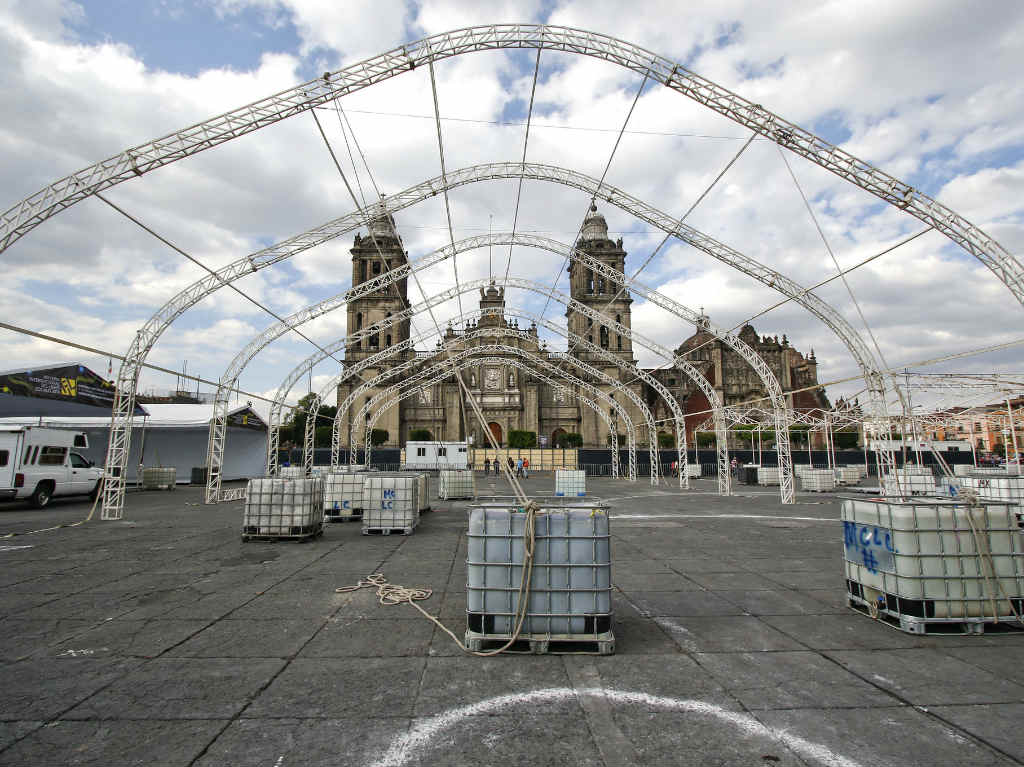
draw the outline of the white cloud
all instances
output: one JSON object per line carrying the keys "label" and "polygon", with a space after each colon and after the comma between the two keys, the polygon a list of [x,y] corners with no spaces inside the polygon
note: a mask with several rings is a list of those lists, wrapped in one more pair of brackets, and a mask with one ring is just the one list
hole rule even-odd
{"label": "white cloud", "polygon": [[[1024,248],[1024,89],[1017,81],[1024,13],[1010,4],[973,8],[954,3],[907,2],[854,10],[850,5],[649,2],[643,10],[609,0],[567,0],[551,10],[550,22],[603,31],[688,63],[693,70],[808,127],[849,136],[843,146],[938,198],[1018,253]],[[0,4],[0,86],[8,109],[0,129],[0,166],[8,205],[66,174],[131,146],[296,84],[310,68],[350,63],[422,35],[488,21],[540,20],[541,3],[316,3],[309,0],[216,0],[225,17],[255,6],[271,25],[293,24],[302,44],[294,51],[265,52],[252,70],[225,65],[193,75],[148,69],[141,54],[116,40],[93,46],[74,41],[60,21],[89,12],[69,3]],[[309,115],[301,115],[111,189],[109,197],[212,268],[352,210],[352,203]],[[97,201],[87,201],[48,221],[5,252],[0,315],[25,317],[24,324],[115,351],[126,350],[136,329],[164,302],[204,273]],[[854,273],[849,279],[888,360],[894,364],[1010,338],[1021,307],[986,269],[934,232]],[[743,128],[656,84],[649,84],[630,122],[624,135],[606,180],[668,212],[683,213],[742,145]],[[835,269],[774,145],[755,140],[688,222],[807,285],[828,277]],[[528,158],[600,176],[641,78],[609,63],[545,51]],[[343,103],[380,191],[390,194],[440,173],[428,71],[422,67],[352,95]],[[850,266],[924,225],[806,161],[789,159],[841,264]],[[533,54],[486,52],[445,60],[434,67],[444,117],[518,121],[529,97]],[[238,349],[273,321],[239,296],[222,289],[176,323],[155,348],[152,358],[172,368],[183,360],[215,379]],[[717,323],[731,327],[780,297],[691,248],[671,242],[642,277],[693,308],[704,305]],[[350,280],[350,234],[239,283],[254,298],[285,314],[342,291]],[[586,194],[557,184],[525,182],[517,228],[571,241],[588,202]],[[455,238],[511,227],[517,182],[491,181],[456,189],[449,194]],[[445,120],[443,130],[448,168],[520,158],[524,128]],[[815,348],[825,380],[854,372],[850,356],[832,332],[790,303],[754,323],[761,333],[785,333],[801,349]],[[446,244],[449,237],[441,195],[396,216],[410,255],[415,258]],[[260,355],[242,380],[256,391],[274,390],[281,377],[313,349],[299,338],[281,338]],[[660,241],[661,233],[602,203],[612,231],[623,234],[634,269]],[[655,306],[637,301],[633,325],[670,348],[691,331]],[[552,254],[519,248],[512,253],[511,274],[549,283],[564,275]],[[40,343],[5,334],[0,347],[9,359],[44,360],[66,355]],[[353,188],[357,184],[335,111],[317,112]],[[324,344],[344,334],[344,311],[309,324],[311,336]],[[461,254],[456,262],[463,281],[488,275],[488,251]],[[820,291],[855,326],[860,322],[841,282]],[[424,291],[444,289],[455,281],[450,261],[423,274]],[[1024,354],[1013,349],[969,364],[1016,367]],[[540,311],[544,299],[514,291],[509,298]],[[436,309],[441,326],[458,313],[457,299]],[[363,189],[372,198],[372,184],[353,145]],[[503,273],[508,249],[493,249],[494,272]],[[560,320],[564,310],[554,305],[546,315]]]}

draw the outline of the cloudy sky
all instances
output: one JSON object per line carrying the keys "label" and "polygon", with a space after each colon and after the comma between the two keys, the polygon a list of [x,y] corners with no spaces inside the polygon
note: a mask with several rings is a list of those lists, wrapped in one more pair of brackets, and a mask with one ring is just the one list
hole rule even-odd
{"label": "cloudy sky", "polygon": [[[950,206],[1021,257],[1024,244],[1024,7],[1014,3],[972,4],[934,0],[864,3],[547,1],[332,2],[317,0],[0,0],[0,172],[3,210],[68,173],[145,142],[428,34],[488,22],[544,22],[606,32],[661,54],[818,134]],[[354,209],[311,116],[303,114],[113,188],[108,197],[211,268],[226,263]],[[88,200],[46,222],[3,253],[0,314],[7,322],[123,353],[136,331],[158,307],[204,273],[97,200]],[[938,233],[931,232],[851,274],[848,280],[887,363],[892,366],[1024,338],[1023,308],[986,268]],[[744,144],[747,131],[657,84],[645,84],[605,180],[675,216],[687,210]],[[835,268],[776,145],[756,139],[688,218],[688,223],[808,286],[835,274]],[[543,52],[527,158],[600,177],[642,80],[629,71],[588,58]],[[532,51],[475,53],[439,62],[436,74],[448,169],[520,158],[535,58]],[[353,171],[335,109],[317,112],[350,179],[392,194],[440,173],[429,73],[421,68],[345,98],[342,103],[373,178],[358,157]],[[794,155],[787,157],[841,266],[847,268],[924,228],[921,223]],[[676,242],[663,248],[639,279],[687,305],[705,308],[715,323],[731,328],[778,300],[779,295],[694,249]],[[217,379],[237,350],[274,320],[223,289],[174,323],[149,356],[159,364]],[[349,236],[242,280],[239,287],[283,315],[341,292],[350,285]],[[757,329],[816,351],[822,381],[853,375],[857,368],[836,336],[802,308],[790,303],[756,320]],[[585,194],[550,182],[525,182],[517,228],[571,242],[589,201]],[[472,184],[451,192],[454,237],[511,229],[518,184],[510,180]],[[271,344],[247,369],[240,383],[251,392],[272,392],[287,372],[314,349],[294,335]],[[413,259],[447,243],[443,200],[440,196],[398,214],[399,228]],[[0,348],[8,367],[79,358],[105,373],[107,361],[1,331]],[[637,269],[662,239],[661,233],[607,204],[601,209]],[[652,303],[635,301],[632,325],[667,346],[675,346],[693,330]],[[1024,372],[1024,345],[931,368],[931,370]],[[551,284],[561,262],[548,252],[518,248],[511,256],[511,274]],[[504,272],[508,251],[465,253],[456,262],[463,281]],[[843,283],[835,280],[818,292],[867,335]],[[305,332],[325,344],[345,334],[343,311],[309,322]],[[451,262],[422,274],[426,293],[452,285]],[[510,290],[509,302],[539,313],[546,302],[535,294]],[[172,389],[174,378],[147,372],[142,389]],[[315,370],[314,388],[333,373],[326,363]],[[641,363],[662,364],[653,353],[636,349]],[[454,301],[439,311],[441,322],[459,310]],[[832,395],[858,390],[855,382],[830,389]],[[562,307],[551,305],[545,316],[561,320]]]}

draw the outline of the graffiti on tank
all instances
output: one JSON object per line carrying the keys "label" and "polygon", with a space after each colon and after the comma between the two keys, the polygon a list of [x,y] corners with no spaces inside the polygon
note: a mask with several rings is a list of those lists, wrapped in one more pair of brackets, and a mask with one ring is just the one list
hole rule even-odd
{"label": "graffiti on tank", "polygon": [[899,551],[894,547],[892,531],[886,528],[843,521],[845,559],[852,563],[864,566],[872,575],[881,572],[895,573],[895,555]]}

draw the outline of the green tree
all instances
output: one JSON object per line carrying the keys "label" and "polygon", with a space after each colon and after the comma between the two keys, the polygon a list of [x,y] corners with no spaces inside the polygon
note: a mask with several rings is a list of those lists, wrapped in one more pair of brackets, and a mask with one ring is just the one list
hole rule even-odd
{"label": "green tree", "polygon": [[699,431],[695,433],[695,440],[698,447],[704,447],[704,448],[712,446],[716,443],[716,436],[714,432],[709,432]]}
{"label": "green tree", "polygon": [[837,448],[842,449],[854,449],[858,446],[860,433],[856,431],[838,431],[833,433],[833,439]]}
{"label": "green tree", "polygon": [[577,448],[582,446],[583,442],[582,435],[570,432],[559,435],[556,447],[563,448]]}
{"label": "green tree", "polygon": [[522,430],[510,430],[508,434],[508,440],[507,444],[509,448],[534,448],[537,444],[537,437],[535,432]]}
{"label": "green tree", "polygon": [[409,440],[414,441],[431,441],[433,438],[432,434],[429,429],[421,428],[417,428],[410,431]]}
{"label": "green tree", "polygon": [[330,429],[337,412],[337,407],[322,404],[317,394],[311,392],[299,399],[296,409],[292,410],[291,414],[283,423],[280,432],[281,443],[290,442],[300,446],[304,444],[306,425],[309,414],[320,402],[317,418],[318,423],[314,433],[316,445],[321,445],[321,440],[319,434],[321,428],[326,425],[328,428],[327,447],[330,442]]}
{"label": "green tree", "polygon": [[791,444],[796,445],[806,446],[808,442],[809,429],[809,425],[805,424],[794,424],[789,427],[789,430]]}
{"label": "green tree", "polygon": [[373,447],[377,447],[388,441],[390,435],[387,430],[377,429],[372,429],[370,437],[371,444]]}

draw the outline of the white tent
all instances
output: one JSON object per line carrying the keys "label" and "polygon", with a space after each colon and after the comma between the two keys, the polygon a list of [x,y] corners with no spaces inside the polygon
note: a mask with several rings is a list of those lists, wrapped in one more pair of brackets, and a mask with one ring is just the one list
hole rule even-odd
{"label": "white tent", "polygon": [[[149,415],[135,417],[131,440],[131,450],[127,467],[127,481],[135,482],[140,464],[146,467],[176,467],[178,483],[189,483],[193,467],[205,466],[213,405],[209,404],[147,404],[142,406]],[[224,480],[246,479],[265,474],[267,438],[267,425],[249,405],[241,405],[229,411],[226,447],[223,471]],[[0,425],[38,425],[84,432],[88,435],[89,448],[75,450],[99,465],[104,465],[109,437],[110,417],[95,417],[44,416],[0,418]]]}

